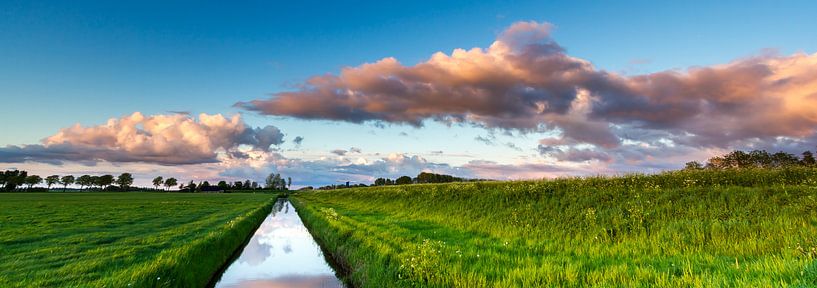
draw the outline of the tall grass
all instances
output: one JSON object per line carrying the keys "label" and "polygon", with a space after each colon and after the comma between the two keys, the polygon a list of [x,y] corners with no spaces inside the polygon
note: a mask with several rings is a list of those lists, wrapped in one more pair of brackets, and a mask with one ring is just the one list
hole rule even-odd
{"label": "tall grass", "polygon": [[613,287],[776,287],[789,285],[812,286],[817,282],[817,170],[796,168],[781,170],[679,171],[659,174],[580,178],[545,181],[495,182],[394,186],[297,193],[293,200],[306,224],[335,260],[348,270],[350,280],[359,287],[573,287],[590,286]]}
{"label": "tall grass", "polygon": [[193,194],[171,193],[5,193],[0,195],[0,287],[203,287],[269,213],[276,195],[260,194]]}

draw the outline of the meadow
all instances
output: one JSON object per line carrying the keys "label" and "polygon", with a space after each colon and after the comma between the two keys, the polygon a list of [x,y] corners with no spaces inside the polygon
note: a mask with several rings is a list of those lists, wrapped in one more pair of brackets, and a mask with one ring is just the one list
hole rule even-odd
{"label": "meadow", "polygon": [[270,211],[276,194],[214,194],[130,192],[126,193],[0,193],[0,287],[204,287],[216,271],[232,256]]}
{"label": "meadow", "polygon": [[636,175],[532,181],[405,185],[304,192],[300,192],[290,198],[311,232],[357,287],[776,287],[814,287],[817,282],[817,168],[792,168],[769,170],[695,170],[670,172],[653,175]]}

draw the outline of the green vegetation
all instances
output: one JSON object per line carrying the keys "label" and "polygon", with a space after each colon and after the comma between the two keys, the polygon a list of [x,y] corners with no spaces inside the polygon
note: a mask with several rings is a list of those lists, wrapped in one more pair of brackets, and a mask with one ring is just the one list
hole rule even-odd
{"label": "green vegetation", "polygon": [[776,287],[789,285],[807,287],[817,284],[817,169],[795,167],[775,170],[693,169],[650,175],[514,182],[482,182],[371,187],[297,193],[292,200],[311,232],[348,274],[351,281],[358,287],[532,287],[550,286],[649,287]]}
{"label": "green vegetation", "polygon": [[275,196],[268,194],[203,194],[181,193],[0,193],[0,287],[204,287],[211,277],[243,243],[248,236],[269,213]]}

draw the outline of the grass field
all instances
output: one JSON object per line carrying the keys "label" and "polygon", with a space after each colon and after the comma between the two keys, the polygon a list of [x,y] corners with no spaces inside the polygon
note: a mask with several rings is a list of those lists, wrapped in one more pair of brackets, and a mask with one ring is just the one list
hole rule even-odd
{"label": "grass field", "polygon": [[269,212],[275,194],[198,194],[133,192],[128,193],[0,193],[0,287],[201,287],[207,284],[211,276],[233,253]]}
{"label": "grass field", "polygon": [[785,170],[713,171],[683,171],[654,175],[519,182],[495,182],[396,186],[305,192],[297,194],[293,200],[306,224],[317,239],[347,271],[351,281],[360,287],[569,287],[588,286],[611,287],[815,287],[817,280],[817,169],[790,169]]}

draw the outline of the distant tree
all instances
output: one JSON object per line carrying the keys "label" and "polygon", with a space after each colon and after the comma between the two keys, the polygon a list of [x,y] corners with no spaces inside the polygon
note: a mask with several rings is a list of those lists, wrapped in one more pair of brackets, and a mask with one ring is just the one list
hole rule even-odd
{"label": "distant tree", "polygon": [[195,192],[197,187],[198,186],[194,183],[195,182],[191,180],[188,184],[187,189],[191,190],[189,191],[191,192]]}
{"label": "distant tree", "polygon": [[803,157],[800,161],[801,165],[806,166],[810,166],[808,167],[815,166],[816,163],[817,165],[817,160],[815,160],[814,154],[810,151],[804,151],[802,154]]}
{"label": "distant tree", "polygon": [[169,188],[168,189],[177,185],[177,179],[170,177],[172,178],[167,178],[164,183],[165,187]]}
{"label": "distant tree", "polygon": [[798,165],[800,161],[795,155],[787,153],[780,151],[781,152],[774,153],[772,156],[774,167],[789,167],[791,166]]}
{"label": "distant tree", "polygon": [[284,180],[280,174],[275,173],[271,173],[266,177],[265,182],[265,188],[273,190],[282,190],[286,189],[286,184],[287,186],[286,180]]}
{"label": "distant tree", "polygon": [[15,190],[19,186],[25,184],[25,180],[28,175],[26,171],[14,170],[7,170],[3,172],[2,183],[4,190],[9,191]]}
{"label": "distant tree", "polygon": [[28,185],[28,189],[30,189],[35,185],[42,183],[43,181],[42,177],[41,177],[37,175],[30,175],[26,177],[25,178],[25,184]]}
{"label": "distant tree", "polygon": [[386,185],[386,179],[382,178],[377,178],[374,182],[374,186],[382,186]]}
{"label": "distant tree", "polygon": [[63,191],[64,193],[67,189],[67,186],[73,184],[75,181],[75,177],[71,175],[65,175],[67,176],[63,176],[60,180],[60,182],[64,187]]}
{"label": "distant tree", "polygon": [[121,187],[122,190],[127,191],[128,188],[132,185],[134,180],[132,174],[128,173],[122,173],[122,174],[118,176],[116,180],[116,184]]}
{"label": "distant tree", "polygon": [[90,176],[91,178],[91,185],[88,186],[95,187],[99,186],[100,181],[99,178],[101,177],[97,176]]}
{"label": "distant tree", "polygon": [[281,178],[280,177],[279,175],[275,173],[270,173],[265,179],[265,188],[273,190],[275,190],[277,185],[277,178]]}
{"label": "distant tree", "polygon": [[200,187],[204,188],[208,188],[210,187],[210,183],[207,181],[203,181],[205,182],[201,183]]}
{"label": "distant tree", "polygon": [[388,177],[385,181],[385,185],[394,185],[395,183],[395,181],[389,178]]}
{"label": "distant tree", "polygon": [[395,180],[395,184],[398,185],[402,185],[411,184],[412,182],[412,181],[411,177],[407,176],[401,176]]}
{"label": "distant tree", "polygon": [[80,189],[83,190],[84,187],[88,187],[93,185],[94,181],[93,182],[93,177],[89,175],[82,175],[76,179],[76,184],[80,185]]}
{"label": "distant tree", "polygon": [[414,182],[419,183],[442,183],[459,182],[465,180],[461,178],[443,174],[438,174],[426,172],[422,172],[416,177]]}
{"label": "distant tree", "polygon": [[164,180],[162,176],[156,176],[152,181],[153,186],[154,184],[155,189],[157,189],[164,184]]}
{"label": "distant tree", "polygon": [[104,175],[100,176],[97,179],[97,185],[102,189],[111,185],[114,183],[114,176],[109,174]]}
{"label": "distant tree", "polygon": [[251,188],[253,189],[257,189],[259,188],[259,184],[257,182],[253,181],[251,184]]}
{"label": "distant tree", "polygon": [[51,186],[52,186],[59,183],[60,179],[60,176],[58,175],[50,175],[45,178],[45,181],[48,189],[50,190]]}
{"label": "distant tree", "polygon": [[[762,150],[754,150],[749,152],[749,156],[751,165],[746,165],[752,167],[771,168],[773,165],[772,155],[767,152],[768,151]],[[737,167],[740,168],[749,168],[747,167]]]}
{"label": "distant tree", "polygon": [[291,177],[287,177],[287,189],[288,191],[291,187],[292,181]]}
{"label": "distant tree", "polygon": [[697,161],[690,161],[685,164],[685,170],[700,170],[704,168],[704,165]]}
{"label": "distant tree", "polygon": [[251,182],[250,180],[246,180],[243,184],[243,186],[246,190],[247,189],[251,188]]}
{"label": "distant tree", "polygon": [[217,183],[217,187],[218,187],[222,190],[227,190],[229,187],[230,186],[226,183],[227,182],[222,180]]}
{"label": "distant tree", "polygon": [[233,187],[238,190],[238,189],[242,189],[243,187],[243,182],[239,181],[238,181],[234,182],[234,183]]}

